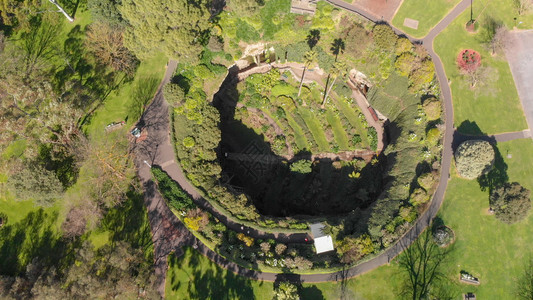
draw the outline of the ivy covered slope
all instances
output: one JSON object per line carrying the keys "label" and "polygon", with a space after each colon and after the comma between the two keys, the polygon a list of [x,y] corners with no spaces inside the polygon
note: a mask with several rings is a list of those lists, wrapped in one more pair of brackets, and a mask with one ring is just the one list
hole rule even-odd
{"label": "ivy covered slope", "polygon": [[[337,254],[327,265],[356,262],[365,255],[378,252],[392,243],[407,230],[425,208],[434,191],[440,168],[442,110],[432,62],[423,48],[395,35],[389,26],[371,24],[333,8],[324,2],[319,2],[314,17],[289,13],[290,1],[273,0],[259,6],[242,1],[231,1],[211,23],[196,62],[181,61],[173,79],[164,89],[165,97],[173,107],[173,135],[178,158],[189,180],[221,211],[242,222],[274,231],[278,228],[304,229],[310,217],[327,222],[329,231],[337,242]],[[371,120],[364,116],[369,104],[376,117]],[[197,207],[182,209],[182,214],[188,215]],[[383,137],[376,132],[381,125],[385,130]]]}

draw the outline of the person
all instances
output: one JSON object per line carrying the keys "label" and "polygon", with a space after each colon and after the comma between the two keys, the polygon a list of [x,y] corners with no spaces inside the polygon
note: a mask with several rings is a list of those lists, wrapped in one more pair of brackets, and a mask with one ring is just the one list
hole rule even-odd
{"label": "person", "polygon": [[305,242],[308,242],[308,238],[305,238]]}

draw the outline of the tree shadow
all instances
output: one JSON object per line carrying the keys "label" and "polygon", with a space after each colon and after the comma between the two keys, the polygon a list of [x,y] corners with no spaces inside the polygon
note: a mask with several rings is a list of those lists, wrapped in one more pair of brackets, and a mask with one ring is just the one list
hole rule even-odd
{"label": "tree shadow", "polygon": [[187,248],[184,255],[178,258],[173,255],[169,256],[169,265],[176,267],[178,265],[187,278],[177,278],[172,275],[167,280],[171,281],[172,290],[177,290],[186,287],[187,295],[189,299],[255,299],[254,291],[251,285],[251,280],[245,277],[237,275],[230,271],[219,267],[218,265],[190,248]]}
{"label": "tree shadow", "polygon": [[498,148],[494,143],[493,147],[495,154],[495,158],[492,170],[478,178],[477,180],[482,191],[488,191],[490,195],[494,189],[500,187],[510,179],[507,173],[508,166],[505,162]]}
{"label": "tree shadow", "polygon": [[74,256],[74,249],[80,245],[79,239],[69,243],[61,238],[61,235],[57,232],[56,223],[58,216],[58,212],[48,213],[41,208],[31,212],[23,219],[15,224],[11,222],[0,229],[0,274],[13,276],[23,274],[27,265],[37,258],[44,266],[54,266],[59,270],[64,266],[69,265]]}
{"label": "tree shadow", "polygon": [[320,34],[320,30],[316,29],[312,29],[314,30],[310,30],[310,31],[306,38],[306,41],[310,49],[312,50],[316,45],[320,39],[321,38]]}
{"label": "tree shadow", "polygon": [[478,136],[487,135],[480,128],[475,121],[465,120],[458,126],[456,131],[460,133],[461,134],[473,136]]}
{"label": "tree shadow", "polygon": [[154,76],[147,76],[149,77],[144,77],[137,81],[133,88],[132,95],[132,102],[128,109],[128,118],[135,120],[139,119],[144,113],[149,102],[153,99],[159,84],[159,79]]}
{"label": "tree shadow", "polygon": [[107,212],[104,218],[101,222],[101,227],[102,229],[111,231],[111,237],[110,238],[112,242],[125,241],[129,242],[134,248],[142,248],[146,250],[152,246],[152,237],[147,213],[143,201],[143,194],[136,191],[134,187],[132,185],[126,193],[127,199],[121,206],[114,208]]}

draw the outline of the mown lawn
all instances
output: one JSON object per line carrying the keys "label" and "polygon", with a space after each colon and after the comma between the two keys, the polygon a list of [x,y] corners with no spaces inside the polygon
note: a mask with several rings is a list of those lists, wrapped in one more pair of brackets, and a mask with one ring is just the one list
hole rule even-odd
{"label": "mown lawn", "polygon": [[[478,11],[486,4],[488,4],[483,16],[479,21],[480,27],[477,33],[471,34],[465,31],[464,26],[469,19],[469,11],[465,11],[446,29],[436,38],[434,43],[435,49],[443,62],[447,76],[451,82],[452,93],[454,108],[454,122],[461,132],[475,134],[478,129],[483,133],[492,134],[523,130],[527,126],[509,66],[503,55],[492,56],[484,42],[486,34],[485,24],[487,24],[489,17],[493,16],[496,20],[508,21],[510,17],[504,14],[500,20],[499,8],[505,12],[507,1],[499,2],[476,1],[474,9]],[[482,58],[482,67],[485,68],[484,75],[474,89],[470,87],[469,79],[460,74],[456,64],[456,58],[461,49],[473,49],[479,52]]]}
{"label": "mown lawn", "polygon": [[[461,0],[404,0],[392,21],[393,25],[408,34],[416,38],[421,38],[427,35],[432,28],[439,23],[439,21],[447,15]],[[418,29],[413,29],[403,25],[405,17],[419,21]]]}
{"label": "mown lawn", "polygon": [[273,283],[269,282],[255,281],[240,276],[221,268],[210,260],[191,248],[185,248],[184,254],[178,258],[173,255],[169,255],[169,268],[167,274],[165,290],[166,299],[259,299],[271,300],[273,296]]}
{"label": "mown lawn", "polygon": [[87,127],[88,134],[93,137],[104,135],[105,126],[113,122],[126,121],[127,127],[132,125],[138,121],[130,116],[130,106],[133,105],[133,98],[136,91],[142,88],[143,84],[155,82],[159,83],[164,76],[167,59],[164,55],[158,54],[151,58],[141,62],[135,76],[134,80],[123,84],[118,90],[113,92],[105,99],[104,103],[95,113]]}

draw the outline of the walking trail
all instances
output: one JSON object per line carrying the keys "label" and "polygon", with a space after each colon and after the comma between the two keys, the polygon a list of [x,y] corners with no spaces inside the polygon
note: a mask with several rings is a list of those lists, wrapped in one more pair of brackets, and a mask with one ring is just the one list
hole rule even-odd
{"label": "walking trail", "polygon": [[[305,233],[269,233],[245,226],[221,213],[208,202],[188,180],[175,160],[175,155],[170,136],[168,106],[162,95],[162,86],[169,81],[177,66],[177,61],[170,61],[164,78],[152,102],[139,121],[139,126],[148,132],[147,138],[141,142],[132,145],[138,175],[145,190],[145,200],[152,232],[155,251],[154,255],[158,290],[163,297],[167,267],[167,257],[171,252],[182,253],[182,246],[191,246],[220,266],[240,275],[259,280],[273,281],[281,274],[255,271],[247,269],[227,260],[209,249],[194,237],[168,208],[152,180],[150,170],[150,165],[158,165],[166,172],[186,191],[192,196],[197,204],[209,211],[232,230],[244,233],[257,239],[274,239],[283,243],[304,243],[311,237]],[[406,234],[393,246],[374,258],[346,270],[324,274],[286,275],[293,276],[302,282],[318,282],[344,280],[369,271],[387,263],[409,246],[430,223],[437,213],[442,203],[449,178],[451,161],[453,156],[452,145],[454,134],[452,96],[442,62],[433,49],[433,39],[469,6],[471,0],[463,0],[421,40],[433,60],[441,89],[445,112],[445,131],[443,143],[442,166],[439,183],[429,207]],[[381,21],[369,13],[341,0],[326,0],[332,4],[345,10],[356,13],[374,22]],[[501,134],[490,137],[461,137],[466,139],[475,138],[491,138],[498,142],[530,137],[530,131],[525,131]],[[400,31],[395,29],[397,33],[404,34]]]}

